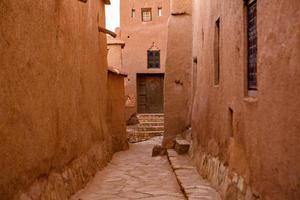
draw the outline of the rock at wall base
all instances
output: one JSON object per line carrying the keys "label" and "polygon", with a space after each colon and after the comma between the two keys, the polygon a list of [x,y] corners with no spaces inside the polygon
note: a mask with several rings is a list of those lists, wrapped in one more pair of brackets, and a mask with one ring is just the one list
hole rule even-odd
{"label": "rock at wall base", "polygon": [[155,145],[152,150],[152,157],[153,157],[159,156],[166,155],[166,149],[164,148],[160,145]]}
{"label": "rock at wall base", "polygon": [[175,144],[175,149],[178,154],[185,154],[189,152],[190,144],[189,142],[183,139],[176,139]]}
{"label": "rock at wall base", "polygon": [[133,113],[128,120],[127,119],[126,125],[134,125],[139,124],[139,120],[137,116],[137,113]]}

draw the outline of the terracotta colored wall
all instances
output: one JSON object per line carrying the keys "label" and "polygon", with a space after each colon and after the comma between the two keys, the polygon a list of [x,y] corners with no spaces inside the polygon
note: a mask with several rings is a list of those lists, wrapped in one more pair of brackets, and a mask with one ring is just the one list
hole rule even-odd
{"label": "terracotta colored wall", "polygon": [[[103,1],[89,1],[85,3],[75,0],[62,0],[58,1],[46,0],[41,1],[23,0],[0,1],[0,47],[0,133],[1,141],[0,150],[1,154],[0,163],[0,193],[1,199],[11,199],[13,194],[20,190],[26,190],[28,186],[34,183],[37,188],[36,192],[46,198],[67,199],[69,195],[82,187],[99,167],[103,166],[110,158],[111,150],[105,119],[107,86],[106,35],[98,33],[97,13],[101,13],[99,23],[104,26],[104,6]],[[63,178],[60,172],[65,172]],[[70,181],[75,183],[70,185]]]}
{"label": "terracotta colored wall", "polygon": [[109,131],[112,136],[112,146],[113,152],[122,151],[120,150],[128,149],[129,147],[127,140],[126,126],[125,121],[125,99],[124,76],[119,74],[111,73],[113,72],[108,72],[108,90],[107,111],[108,127],[110,131]]}
{"label": "terracotta colored wall", "polygon": [[125,42],[120,39],[120,29],[118,28],[116,28],[115,32],[117,35],[117,37],[116,38],[112,38],[114,37],[108,35],[107,38],[107,45],[108,53],[107,58],[108,62],[108,66],[120,70],[122,70],[123,66],[122,56],[122,52],[125,45]]}
{"label": "terracotta colored wall", "polygon": [[[221,193],[229,199],[237,199],[239,195],[246,199],[262,199],[277,200],[288,199],[300,199],[300,158],[299,153],[300,133],[300,70],[299,66],[300,60],[300,2],[296,0],[285,1],[273,0],[261,0],[257,2],[258,60],[258,93],[256,98],[246,97],[246,77],[245,73],[246,65],[246,55],[245,46],[246,42],[245,21],[245,8],[242,0],[212,0],[210,1],[201,1],[199,8],[198,30],[194,34],[200,34],[198,56],[198,77],[196,97],[193,109],[193,117],[192,121],[195,155],[200,171],[210,172],[214,175],[215,169],[204,168],[211,159],[214,163],[219,159],[222,165],[229,169],[230,174],[235,173],[244,179],[239,192],[235,192],[230,186],[225,188]],[[214,72],[213,57],[215,22],[219,15],[221,20],[221,47],[220,51],[221,59],[220,86],[214,86]],[[232,117],[229,108],[233,111]],[[220,169],[221,164],[216,169]]]}
{"label": "terracotta colored wall", "polygon": [[189,126],[189,106],[191,103],[191,93],[192,51],[192,0],[186,0],[184,1],[171,1],[171,15],[169,19],[168,28],[167,54],[166,61],[165,88],[165,131],[163,143],[167,148],[171,148],[173,145],[175,137],[183,131]]}
{"label": "terracotta colored wall", "polygon": [[122,68],[122,49],[121,45],[109,45],[108,48],[109,49],[108,52],[108,66],[114,67],[120,69]]}
{"label": "terracotta colored wall", "polygon": [[[126,45],[123,51],[123,69],[129,74],[128,78],[125,82],[125,89],[126,95],[131,95],[136,101],[136,73],[164,73],[165,69],[166,50],[167,34],[167,22],[169,15],[169,0],[130,0],[121,0],[121,39],[125,41]],[[156,47],[160,48],[161,64],[161,69],[147,69],[147,51],[152,45],[154,41]],[[149,8],[152,7],[152,21],[148,22],[142,22],[141,17],[141,8]],[[126,115],[128,116],[137,111],[136,102],[133,107],[126,107]],[[131,19],[131,11],[134,7],[136,11],[136,17]],[[162,7],[163,16],[158,17],[158,7]]]}

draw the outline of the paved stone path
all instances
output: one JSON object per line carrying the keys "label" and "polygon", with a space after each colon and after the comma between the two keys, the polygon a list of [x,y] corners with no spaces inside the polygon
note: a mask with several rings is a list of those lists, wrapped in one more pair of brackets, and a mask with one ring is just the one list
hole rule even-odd
{"label": "paved stone path", "polygon": [[200,176],[194,164],[188,155],[178,155],[176,151],[174,149],[170,149],[166,152],[168,152],[168,157],[170,161],[172,167],[181,186],[184,192],[186,197],[190,200],[221,200],[221,198],[218,192],[212,187],[210,183],[209,183]]}
{"label": "paved stone path", "polygon": [[130,150],[116,153],[108,166],[104,169],[96,174],[95,178],[89,183],[85,189],[79,192],[72,197],[71,200],[121,200],[132,199],[155,200],[181,200],[186,199],[181,191],[171,167],[166,156],[162,157],[151,157],[153,144],[160,144],[161,136],[141,143],[133,144],[130,146]]}

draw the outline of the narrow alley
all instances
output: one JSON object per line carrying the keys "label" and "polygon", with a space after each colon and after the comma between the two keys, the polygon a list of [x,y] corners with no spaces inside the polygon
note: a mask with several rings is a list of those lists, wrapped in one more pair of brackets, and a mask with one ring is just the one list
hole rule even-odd
{"label": "narrow alley", "polygon": [[151,139],[140,143],[131,144],[129,150],[120,152],[115,154],[111,162],[103,170],[98,172],[93,179],[87,186],[72,197],[71,200],[111,200],[109,199],[120,200],[138,199],[147,200],[180,200],[184,199],[197,200],[221,200],[217,192],[205,181],[195,174],[187,172],[194,170],[193,166],[188,166],[185,157],[183,161],[178,158],[175,168],[181,170],[185,176],[189,174],[188,179],[182,181],[180,175],[174,173],[167,156],[152,157],[151,154],[153,146],[157,144],[161,143],[162,137],[155,137]]}
{"label": "narrow alley", "polygon": [[151,156],[153,145],[159,143],[162,137],[158,137],[148,141],[130,145],[130,149],[126,151],[120,152],[114,155],[112,160],[104,170],[98,172],[93,180],[86,188],[75,195],[70,199],[75,200],[97,200],[101,199],[105,200],[114,199],[118,200],[133,199],[152,199],[156,200],[160,199],[162,200],[166,199],[175,200],[185,199],[166,156],[162,157],[153,157]]}
{"label": "narrow alley", "polygon": [[0,0],[0,200],[230,200],[300,200],[300,0],[38,0]]}

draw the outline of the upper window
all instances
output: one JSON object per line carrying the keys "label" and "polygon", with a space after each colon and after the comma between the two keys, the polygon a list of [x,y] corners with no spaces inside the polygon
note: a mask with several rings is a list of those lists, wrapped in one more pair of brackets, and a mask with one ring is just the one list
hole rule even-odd
{"label": "upper window", "polygon": [[136,13],[135,9],[132,9],[131,14],[131,16],[133,19],[136,15]]}
{"label": "upper window", "polygon": [[152,20],[152,13],[151,8],[142,8],[141,11],[142,16],[142,20],[143,22],[147,22]]}
{"label": "upper window", "polygon": [[256,4],[256,0],[249,0],[246,2],[247,10],[247,84],[248,90],[257,90],[257,15]]}
{"label": "upper window", "polygon": [[152,51],[154,50],[148,50],[147,54],[148,60],[148,68],[160,68],[160,51],[158,50]]}
{"label": "upper window", "polygon": [[158,16],[162,16],[162,8],[160,7],[158,7]]}

